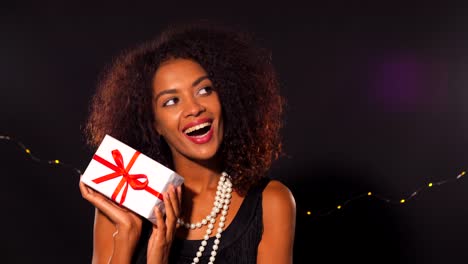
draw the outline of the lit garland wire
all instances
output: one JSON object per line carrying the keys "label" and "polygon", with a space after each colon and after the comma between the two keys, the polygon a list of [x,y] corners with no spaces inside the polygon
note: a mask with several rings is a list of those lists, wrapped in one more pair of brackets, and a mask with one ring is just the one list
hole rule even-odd
{"label": "lit garland wire", "polygon": [[[399,200],[394,200],[378,195],[374,194],[371,192],[363,193],[355,196],[347,200],[342,203],[337,205],[336,207],[332,209],[322,213],[317,213],[313,215],[317,216],[327,216],[341,209],[350,203],[356,200],[361,199],[365,197],[374,197],[384,202],[396,205],[397,204],[404,204],[426,189],[435,187],[436,186],[440,186],[447,183],[457,181],[463,177],[466,173],[466,171],[463,171],[456,176],[456,177],[443,180],[436,182],[430,182],[419,188],[413,192],[407,197]],[[307,210],[306,213],[308,216],[312,216],[312,212],[309,210]]]}
{"label": "lit garland wire", "polygon": [[[403,198],[399,200],[394,200],[378,195],[374,194],[371,192],[363,193],[353,197],[336,206],[335,208],[322,213],[313,214],[309,209],[304,213],[309,216],[313,215],[318,216],[327,216],[341,209],[350,203],[356,200],[361,199],[365,197],[374,197],[378,199],[387,203],[394,204],[404,204],[413,198],[424,190],[431,188],[435,186],[440,186],[449,182],[457,181],[463,177],[467,172],[463,171],[455,177],[443,180],[436,182],[430,182],[419,188],[413,192],[407,198]],[[45,163],[49,165],[58,166],[62,166],[73,170],[79,175],[83,174],[80,170],[70,165],[64,163],[57,159],[53,160],[42,160],[32,154],[31,150],[28,148],[21,142],[9,136],[4,135],[0,135],[0,139],[13,142],[19,147],[34,161],[40,163]]]}
{"label": "lit garland wire", "polygon": [[9,136],[5,135],[0,135],[0,139],[3,140],[9,141],[14,143],[28,155],[30,159],[36,162],[41,163],[45,163],[49,165],[57,166],[61,166],[72,170],[79,175],[83,173],[78,169],[57,159],[53,160],[42,160],[36,156],[32,154],[32,151],[28,148],[21,142]]}

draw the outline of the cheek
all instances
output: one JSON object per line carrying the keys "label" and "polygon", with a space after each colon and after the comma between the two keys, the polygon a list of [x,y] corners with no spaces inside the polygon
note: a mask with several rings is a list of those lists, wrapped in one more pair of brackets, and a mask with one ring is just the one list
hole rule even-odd
{"label": "cheek", "polygon": [[155,127],[157,133],[163,136],[166,134],[170,133],[171,135],[170,131],[178,130],[178,121],[177,114],[172,112],[162,111],[160,112],[155,112],[155,118],[154,129]]}
{"label": "cheek", "polygon": [[157,133],[161,135],[164,134],[164,124],[168,122],[159,114],[155,112],[154,115],[154,124],[153,126]]}

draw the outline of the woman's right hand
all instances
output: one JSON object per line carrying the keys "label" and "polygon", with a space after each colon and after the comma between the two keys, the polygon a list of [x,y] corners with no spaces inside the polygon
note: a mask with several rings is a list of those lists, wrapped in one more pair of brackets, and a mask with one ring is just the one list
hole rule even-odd
{"label": "woman's right hand", "polygon": [[[140,237],[142,226],[142,219],[136,214],[125,208],[118,205],[108,198],[84,184],[80,180],[79,187],[83,198],[87,200],[96,207],[96,213],[94,227],[94,236],[93,263],[130,263],[134,251],[137,243]],[[113,243],[108,242],[113,241]]]}

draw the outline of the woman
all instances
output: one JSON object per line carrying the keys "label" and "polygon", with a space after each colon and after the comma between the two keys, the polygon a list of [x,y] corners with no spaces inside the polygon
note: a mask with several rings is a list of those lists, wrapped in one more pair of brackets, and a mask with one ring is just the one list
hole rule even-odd
{"label": "woman", "polygon": [[158,38],[121,54],[104,74],[94,98],[86,130],[91,145],[97,147],[105,134],[109,134],[172,169],[185,178],[182,188],[169,188],[164,200],[166,211],[165,216],[155,208],[157,223],[153,225],[80,183],[82,196],[96,207],[94,231],[93,263],[215,263],[291,263],[295,228],[295,201],[289,189],[279,181],[269,179],[267,174],[271,164],[281,152],[280,136],[282,103],[275,72],[268,52],[256,46],[250,36],[238,32],[205,25],[167,28]]}

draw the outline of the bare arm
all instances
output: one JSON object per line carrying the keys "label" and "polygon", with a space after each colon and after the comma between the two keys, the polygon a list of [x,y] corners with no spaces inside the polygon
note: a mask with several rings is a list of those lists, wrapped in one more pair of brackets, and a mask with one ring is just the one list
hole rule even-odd
{"label": "bare arm", "polygon": [[291,192],[285,185],[278,181],[273,180],[268,184],[263,193],[263,221],[264,229],[262,239],[259,245],[258,250],[257,263],[261,264],[265,263],[272,264],[276,263],[285,264],[293,262],[293,247],[295,231],[296,213],[296,206],[294,198]]}

